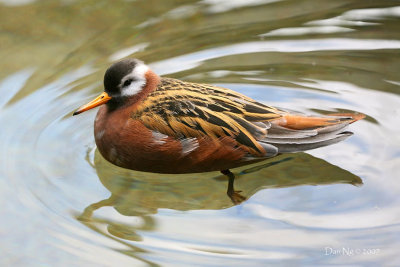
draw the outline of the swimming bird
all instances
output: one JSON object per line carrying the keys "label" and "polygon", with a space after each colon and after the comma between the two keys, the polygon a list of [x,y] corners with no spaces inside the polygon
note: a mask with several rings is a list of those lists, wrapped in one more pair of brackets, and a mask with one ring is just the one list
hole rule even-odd
{"label": "swimming bird", "polygon": [[208,84],[193,83],[159,76],[140,60],[129,58],[115,63],[106,70],[104,77],[104,92],[92,101],[76,110],[73,116],[100,105],[94,124],[94,135],[97,148],[105,159],[118,166],[139,171],[176,174],[220,171],[229,178],[227,194],[236,205],[246,199],[238,191],[234,190],[234,175],[230,169],[264,160],[282,153],[296,152],[308,150],[337,143],[352,135],[346,128],[349,124],[366,117],[359,113],[346,113],[315,116],[305,115],[266,105],[232,90]]}

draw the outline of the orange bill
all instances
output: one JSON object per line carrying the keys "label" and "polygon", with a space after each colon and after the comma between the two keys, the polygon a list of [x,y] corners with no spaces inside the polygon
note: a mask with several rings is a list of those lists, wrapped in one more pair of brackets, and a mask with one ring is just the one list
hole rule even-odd
{"label": "orange bill", "polygon": [[81,113],[88,110],[106,103],[107,102],[112,98],[105,92],[104,92],[101,94],[93,100],[86,104],[82,106],[77,110],[73,113],[73,116]]}

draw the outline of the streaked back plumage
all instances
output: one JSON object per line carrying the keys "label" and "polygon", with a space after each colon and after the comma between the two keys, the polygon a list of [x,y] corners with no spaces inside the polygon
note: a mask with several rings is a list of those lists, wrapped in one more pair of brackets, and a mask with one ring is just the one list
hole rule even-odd
{"label": "streaked back plumage", "polygon": [[335,143],[347,138],[352,133],[343,131],[347,125],[358,119],[350,114],[320,117],[309,117],[297,114],[293,114],[277,108],[265,105],[232,90],[211,85],[186,82],[170,78],[162,78],[155,91],[150,93],[142,103],[138,105],[131,118],[140,120],[147,128],[180,139],[208,136],[216,140],[228,136],[236,140],[238,147],[244,147],[249,151],[248,158],[261,157],[272,157],[279,153],[303,151]]}

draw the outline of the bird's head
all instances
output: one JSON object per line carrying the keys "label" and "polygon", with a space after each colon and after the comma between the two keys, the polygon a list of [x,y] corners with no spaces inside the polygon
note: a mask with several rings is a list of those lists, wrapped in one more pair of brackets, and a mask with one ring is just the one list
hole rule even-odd
{"label": "bird's head", "polygon": [[124,59],[110,66],[105,73],[104,78],[104,92],[97,97],[95,99],[84,105],[74,112],[73,115],[77,115],[83,112],[106,103],[115,107],[122,105],[129,99],[139,94],[145,87],[147,83],[148,72],[150,71],[149,67],[139,60],[135,59]]}

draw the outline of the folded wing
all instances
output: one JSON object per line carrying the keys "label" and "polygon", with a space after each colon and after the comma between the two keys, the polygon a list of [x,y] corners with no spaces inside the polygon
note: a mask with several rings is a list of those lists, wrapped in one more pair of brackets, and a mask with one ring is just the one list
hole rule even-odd
{"label": "folded wing", "polygon": [[270,157],[280,153],[302,151],[336,143],[348,137],[352,133],[344,131],[347,125],[364,117],[360,114],[337,114],[333,116],[317,117],[309,117],[301,115],[293,115],[282,110],[259,103],[250,98],[228,89],[204,84],[189,83],[169,78],[162,78],[161,82],[156,90],[149,95],[142,104],[137,107],[131,117],[141,120],[145,126],[150,129],[178,139],[197,138],[206,136],[216,140],[226,137],[231,137],[237,142],[237,146],[246,149],[249,153],[249,157]]}

